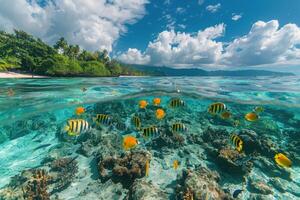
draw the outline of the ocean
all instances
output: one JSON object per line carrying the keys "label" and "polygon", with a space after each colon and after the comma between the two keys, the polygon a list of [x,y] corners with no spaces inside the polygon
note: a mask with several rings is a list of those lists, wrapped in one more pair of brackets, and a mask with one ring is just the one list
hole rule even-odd
{"label": "ocean", "polygon": [[[0,199],[159,199],[275,199],[300,199],[300,76],[286,76],[284,77],[130,77],[108,78],[60,78],[38,79],[0,79]],[[87,121],[90,127],[86,132],[82,131],[74,136],[70,135],[64,129],[70,119]],[[128,150],[124,148],[124,139],[130,135],[137,139],[138,144]],[[280,153],[291,161],[291,166],[280,166],[274,157]],[[220,103],[226,107],[223,111],[213,113],[207,112],[214,103]],[[237,143],[232,142],[231,135],[237,135],[242,142],[242,151],[237,151]],[[156,127],[158,132],[149,137],[145,137],[144,130],[150,127]],[[95,120],[98,113],[107,115],[111,123]],[[181,131],[172,131],[172,124],[183,124],[186,129]],[[139,127],[131,121],[134,116],[138,117],[141,123]],[[160,119],[156,116],[157,109],[162,109],[165,113]],[[74,113],[77,107],[83,107],[85,112],[81,114]],[[249,113],[254,113],[256,119],[250,120],[245,117]],[[146,106],[141,108],[139,104],[142,99],[147,102]],[[161,103],[154,105],[153,98],[159,98]],[[170,105],[173,100],[183,102],[174,106]],[[221,114],[225,111],[229,112],[229,117]]]}

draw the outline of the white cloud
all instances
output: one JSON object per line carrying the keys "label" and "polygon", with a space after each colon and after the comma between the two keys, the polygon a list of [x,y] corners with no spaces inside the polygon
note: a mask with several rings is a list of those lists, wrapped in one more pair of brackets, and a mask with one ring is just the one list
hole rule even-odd
{"label": "white cloud", "polygon": [[190,34],[171,31],[162,31],[154,41],[149,43],[147,48],[144,54],[137,50],[134,51],[139,53],[137,53],[132,56],[127,52],[123,54],[118,58],[124,62],[128,62],[126,60],[127,58],[130,62],[136,58],[136,54],[144,56],[142,57],[147,57],[148,63],[155,65],[160,65],[177,66],[188,65],[192,66],[200,63],[205,64],[212,64],[216,62],[222,54],[222,43],[213,40],[223,35],[225,27],[224,23],[216,26],[208,28],[202,31],[200,31],[195,35]]}
{"label": "white cloud", "polygon": [[24,30],[47,41],[52,43],[62,36],[72,43],[78,44],[84,48],[92,50],[105,49],[111,51],[113,43],[119,38],[121,34],[126,32],[126,25],[134,23],[139,19],[143,17],[145,13],[145,4],[149,1],[145,0],[126,0],[128,1],[116,0],[107,1],[101,0],[58,0],[48,1],[48,4],[44,7],[39,6],[34,0],[30,1],[22,0],[12,0],[8,1],[4,0],[0,0],[0,28],[11,32],[13,28]]}
{"label": "white cloud", "polygon": [[200,31],[196,34],[192,34],[181,32],[175,32],[174,30],[161,32],[155,40],[149,43],[144,53],[135,49],[137,55],[132,55],[127,52],[121,55],[122,61],[126,63],[128,59],[132,64],[134,56],[139,58],[135,60],[143,60],[143,64],[148,64],[160,66],[165,65],[175,67],[217,67],[215,66],[230,67],[257,66],[293,64],[300,64],[300,28],[294,24],[286,24],[280,28],[277,20],[273,20],[268,22],[259,21],[254,23],[248,34],[247,34],[227,43],[219,42],[216,40],[223,35],[225,31],[225,25],[221,24],[213,27],[209,27],[202,31]]}
{"label": "white cloud", "polygon": [[293,24],[287,24],[280,28],[277,20],[273,20],[268,22],[259,21],[254,23],[249,33],[246,35],[236,39],[229,44],[225,49],[222,62],[228,65],[233,64],[239,66],[246,66],[267,64],[278,63],[283,63],[288,62],[294,59],[300,59],[299,55],[300,49],[296,49],[296,45],[300,43],[300,29],[297,25]]}
{"label": "white cloud", "polygon": [[218,11],[221,7],[221,4],[219,3],[215,5],[208,5],[206,8],[206,10],[212,13],[214,13]]}
{"label": "white cloud", "polygon": [[127,52],[119,56],[119,60],[125,63],[132,64],[146,64],[150,62],[150,57],[149,55],[145,55],[141,53],[142,52],[135,48],[129,48]]}
{"label": "white cloud", "polygon": [[233,14],[232,19],[234,21],[236,21],[242,18],[242,15],[240,14]]}

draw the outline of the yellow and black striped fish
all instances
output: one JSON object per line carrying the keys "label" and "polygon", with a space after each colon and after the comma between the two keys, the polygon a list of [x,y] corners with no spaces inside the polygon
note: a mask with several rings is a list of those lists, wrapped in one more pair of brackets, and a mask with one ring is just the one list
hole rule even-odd
{"label": "yellow and black striped fish", "polygon": [[183,132],[187,131],[187,127],[182,123],[174,123],[176,124],[172,124],[172,131],[175,132]]}
{"label": "yellow and black striped fish", "polygon": [[68,120],[68,126],[67,124],[64,128],[65,132],[68,132],[68,135],[73,136],[77,136],[81,133],[83,133],[88,132],[91,128],[88,123],[88,122],[82,119],[70,119],[72,120]]}
{"label": "yellow and black striped fish", "polygon": [[170,107],[174,108],[181,107],[185,106],[185,102],[179,98],[172,98],[170,102]]}
{"label": "yellow and black striped fish", "polygon": [[236,134],[232,134],[231,136],[231,140],[234,145],[235,146],[237,151],[240,152],[243,150],[243,142],[241,138],[237,135]]}
{"label": "yellow and black striped fish", "polygon": [[214,103],[209,106],[208,111],[209,113],[215,115],[215,114],[219,114],[224,112],[227,111],[227,108],[225,104],[220,102],[216,102],[218,103]]}
{"label": "yellow and black striped fish", "polygon": [[97,114],[95,118],[94,117],[94,122],[95,120],[97,124],[98,123],[106,125],[111,125],[113,122],[112,118],[108,115],[106,114]]}
{"label": "yellow and black striped fish", "polygon": [[137,116],[133,116],[132,121],[132,123],[137,130],[139,130],[141,127],[141,119]]}
{"label": "yellow and black striped fish", "polygon": [[159,135],[159,131],[157,127],[156,126],[152,126],[150,127],[144,128],[142,133],[143,137],[147,138],[151,138],[150,137],[152,138],[160,136]]}

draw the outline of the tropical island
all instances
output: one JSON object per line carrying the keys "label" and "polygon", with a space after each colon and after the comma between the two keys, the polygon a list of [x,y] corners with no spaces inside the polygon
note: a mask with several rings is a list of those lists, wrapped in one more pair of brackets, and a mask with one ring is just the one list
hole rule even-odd
{"label": "tropical island", "polygon": [[[151,76],[287,76],[294,75],[293,73],[262,70],[225,70],[207,71],[200,68],[185,68],[181,69],[171,68],[167,66],[130,65],[121,63],[115,59],[111,59],[107,50],[95,51],[93,52],[81,49],[79,45],[74,45],[70,44],[62,37],[52,46],[48,45],[40,39],[33,36],[23,31],[18,30],[14,30],[14,33],[8,33],[0,30],[0,72],[8,72],[5,77],[33,77],[33,75],[40,75],[40,77],[107,77],[130,76],[142,76],[146,75]],[[16,71],[28,74],[24,76],[12,73]]]}
{"label": "tropical island", "polygon": [[144,74],[123,64],[114,59],[110,59],[106,50],[92,52],[80,48],[79,45],[69,45],[67,41],[63,37],[59,39],[53,47],[45,43],[41,39],[33,37],[33,36],[23,31],[15,30],[13,34],[2,31],[0,31],[0,71],[11,71],[18,70],[32,74],[43,75],[43,76],[68,77],[85,76],[90,77],[113,76],[127,75],[136,76],[142,75]]}

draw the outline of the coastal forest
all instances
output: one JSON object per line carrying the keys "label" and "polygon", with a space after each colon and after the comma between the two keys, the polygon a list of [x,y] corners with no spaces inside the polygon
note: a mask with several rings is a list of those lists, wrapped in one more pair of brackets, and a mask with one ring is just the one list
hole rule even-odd
{"label": "coastal forest", "polygon": [[0,71],[21,70],[33,74],[52,76],[109,76],[132,75],[143,75],[142,73],[126,65],[122,64],[115,60],[110,58],[106,50],[92,52],[80,48],[79,45],[71,45],[63,38],[61,38],[56,42],[54,46],[49,46],[40,39],[34,37],[23,31],[15,30],[13,34],[2,31],[0,31]]}

